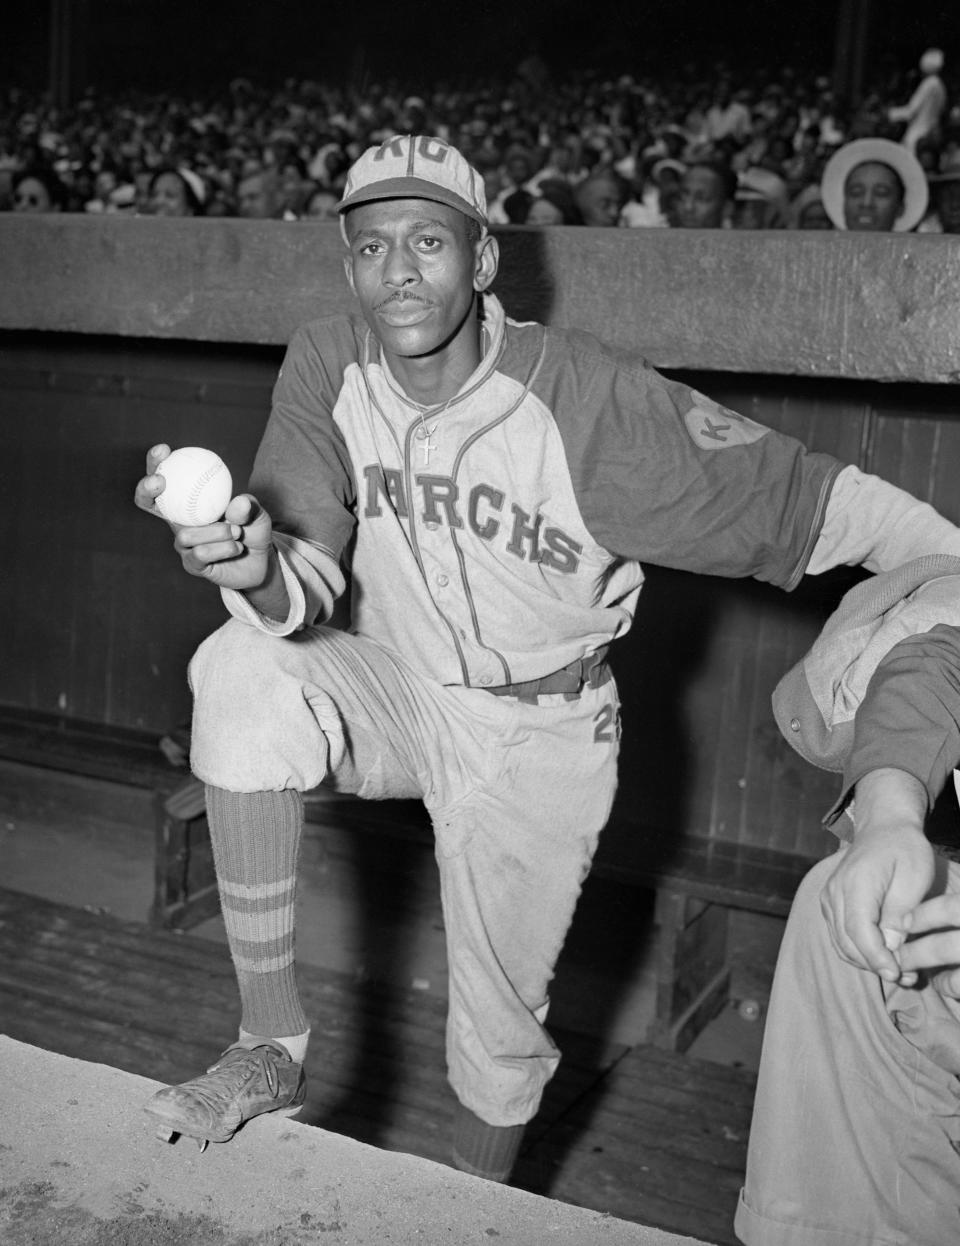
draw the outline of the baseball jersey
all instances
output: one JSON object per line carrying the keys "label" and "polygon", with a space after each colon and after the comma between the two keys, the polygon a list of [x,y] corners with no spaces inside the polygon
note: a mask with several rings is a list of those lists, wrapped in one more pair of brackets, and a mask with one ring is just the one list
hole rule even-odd
{"label": "baseball jersey", "polygon": [[249,486],[272,517],[292,607],[286,621],[264,620],[239,593],[223,593],[230,612],[283,635],[328,617],[346,558],[351,568],[351,629],[379,642],[440,683],[487,687],[537,679],[625,634],[633,618],[645,562],[724,576],[752,576],[789,589],[804,575],[839,462],[716,404],[690,387],[662,377],[638,355],[615,350],[586,333],[512,321],[493,295],[483,298],[483,359],[460,391],[441,407],[421,407],[403,392],[365,321],[348,315],[322,319],[301,328],[288,346]]}

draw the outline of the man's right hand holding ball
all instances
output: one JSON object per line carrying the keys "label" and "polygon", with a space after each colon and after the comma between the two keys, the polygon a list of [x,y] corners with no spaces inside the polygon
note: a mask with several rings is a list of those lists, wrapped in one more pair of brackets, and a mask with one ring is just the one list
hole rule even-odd
{"label": "man's right hand holding ball", "polygon": [[[240,494],[230,499],[222,519],[203,526],[181,526],[174,523],[169,524],[175,535],[174,546],[186,571],[193,576],[206,579],[219,587],[243,591],[257,610],[273,618],[285,618],[288,610],[288,600],[272,538],[272,519],[252,494]],[[163,519],[154,502],[166,483],[156,467],[172,452],[167,444],[158,444],[147,451],[146,474],[137,484],[134,501],[139,508]]]}

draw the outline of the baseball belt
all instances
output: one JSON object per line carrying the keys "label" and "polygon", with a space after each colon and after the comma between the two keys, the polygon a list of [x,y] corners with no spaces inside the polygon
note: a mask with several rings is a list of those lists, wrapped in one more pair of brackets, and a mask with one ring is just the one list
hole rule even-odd
{"label": "baseball belt", "polygon": [[535,703],[539,695],[563,694],[569,699],[573,699],[586,687],[599,688],[612,677],[612,672],[606,661],[608,647],[604,646],[597,651],[575,660],[564,667],[547,675],[524,682],[487,688],[488,692],[494,695],[515,697],[522,701]]}

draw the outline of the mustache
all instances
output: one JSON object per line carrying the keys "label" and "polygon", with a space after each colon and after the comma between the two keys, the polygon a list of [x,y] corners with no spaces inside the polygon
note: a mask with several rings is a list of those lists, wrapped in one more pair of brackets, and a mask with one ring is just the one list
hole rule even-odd
{"label": "mustache", "polygon": [[429,301],[413,293],[401,291],[396,291],[385,298],[374,306],[374,310],[378,311],[392,303],[403,303],[409,301],[429,305]]}

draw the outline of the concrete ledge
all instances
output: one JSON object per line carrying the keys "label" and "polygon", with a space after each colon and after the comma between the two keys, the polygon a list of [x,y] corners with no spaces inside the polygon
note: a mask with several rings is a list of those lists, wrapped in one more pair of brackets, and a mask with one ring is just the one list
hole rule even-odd
{"label": "concrete ledge", "polygon": [[229,1145],[211,1145],[204,1154],[182,1139],[173,1146],[159,1142],[140,1106],[159,1084],[129,1073],[56,1055],[0,1036],[0,1238],[6,1246],[270,1246],[300,1246],[319,1242],[348,1246],[544,1246],[705,1246],[697,1241],[485,1182],[419,1158],[378,1150],[338,1135],[288,1121],[254,1120]]}
{"label": "concrete ledge", "polygon": [[[512,316],[587,329],[616,346],[638,350],[659,368],[945,383],[960,377],[960,238],[938,235],[783,231],[543,229],[498,229],[503,259],[495,288]],[[284,344],[299,323],[353,306],[343,270],[344,248],[336,225],[216,219],[192,220],[0,213],[0,328],[216,342]]]}

